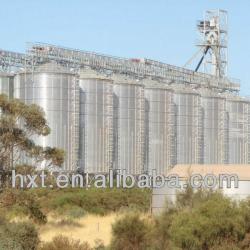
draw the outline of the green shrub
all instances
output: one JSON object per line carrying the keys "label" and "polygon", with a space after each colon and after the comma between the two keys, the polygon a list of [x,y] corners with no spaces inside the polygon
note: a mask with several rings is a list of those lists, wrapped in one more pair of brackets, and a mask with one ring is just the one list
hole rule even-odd
{"label": "green shrub", "polygon": [[0,225],[0,249],[9,250],[33,250],[37,249],[37,248],[39,241],[38,233],[37,232],[33,225],[26,223],[12,223],[6,222]]}
{"label": "green shrub", "polygon": [[173,248],[170,236],[170,231],[169,233],[170,225],[171,227],[173,221],[173,217],[176,215],[177,211],[177,210],[173,208],[171,209],[167,209],[159,216],[155,217],[155,222],[154,229],[151,235],[154,247],[153,249],[155,250],[168,249],[176,249],[174,248]]}
{"label": "green shrub", "polygon": [[149,249],[150,243],[150,239],[149,234],[150,236],[151,229],[150,225],[146,222],[146,220],[140,218],[138,214],[129,214],[114,222],[116,223],[112,225],[112,239],[110,249],[121,250],[142,250]]}
{"label": "green shrub", "polygon": [[210,250],[239,250],[243,249],[239,247],[236,243],[230,242],[225,242],[220,245],[217,245],[209,249]]}
{"label": "green shrub", "polygon": [[182,249],[191,249],[193,250],[208,249],[215,246],[219,246],[226,240],[232,242],[239,242],[245,237],[246,229],[244,219],[240,206],[228,199],[217,193],[215,193],[208,198],[208,200],[194,206],[192,210],[188,209],[184,209],[180,210],[173,215],[168,231],[169,231],[169,236],[176,246]]}
{"label": "green shrub", "polygon": [[90,246],[86,243],[80,243],[80,241],[78,240],[74,240],[64,236],[60,235],[55,237],[54,237],[52,241],[51,242],[43,243],[39,248],[39,250],[91,250]]}
{"label": "green shrub", "polygon": [[[136,189],[101,189],[91,188],[87,190],[83,189],[69,189],[61,191],[52,191],[49,195],[52,197],[44,197],[44,199],[41,199],[41,204],[47,205],[48,209],[54,211],[67,215],[69,209],[70,211],[72,207],[76,208],[76,207],[80,208],[89,213],[97,214],[102,215],[106,214],[110,212],[114,212],[118,211],[122,208],[137,207],[138,210],[144,212],[149,210],[150,204],[150,196],[151,194],[149,190]],[[45,202],[42,201],[45,200]]]}
{"label": "green shrub", "polygon": [[70,218],[77,219],[82,217],[86,215],[86,214],[85,210],[79,207],[72,207],[67,211],[66,215]]}

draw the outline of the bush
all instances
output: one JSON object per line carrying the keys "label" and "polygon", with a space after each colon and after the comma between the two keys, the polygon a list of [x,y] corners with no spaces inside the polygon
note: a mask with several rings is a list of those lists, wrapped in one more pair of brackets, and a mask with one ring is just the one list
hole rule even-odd
{"label": "bush", "polygon": [[154,228],[152,235],[152,239],[154,247],[153,249],[161,250],[162,249],[174,249],[171,241],[169,229],[172,224],[173,220],[173,217],[176,215],[177,211],[177,210],[173,208],[171,209],[166,209],[166,211],[159,216],[158,215],[155,219],[155,223]]}
{"label": "bush", "polygon": [[149,225],[146,221],[146,220],[140,218],[138,214],[130,214],[125,216],[117,221],[116,221],[114,225],[112,225],[112,239],[110,248],[112,249],[119,250],[143,250],[147,249],[150,245],[150,238],[149,236],[151,231],[151,227]]}
{"label": "bush", "polygon": [[33,250],[37,249],[37,248],[39,241],[38,233],[37,232],[33,225],[26,223],[10,223],[6,222],[0,225],[0,249],[9,250]]}
{"label": "bush", "polygon": [[138,250],[142,249],[159,250],[166,249],[177,250],[229,250],[250,249],[250,201],[239,202],[237,203],[225,197],[219,192],[204,191],[200,190],[194,193],[187,189],[187,194],[182,194],[178,199],[176,206],[169,206],[161,215],[156,217],[152,220],[141,219],[138,214],[130,214],[116,221],[112,228],[112,239],[110,249],[118,250],[123,249],[130,250],[134,249]]}
{"label": "bush", "polygon": [[236,245],[238,244],[231,242],[230,242],[225,242],[221,244],[222,245],[215,246],[209,249],[210,250],[240,250],[243,249]]}
{"label": "bush", "polygon": [[151,194],[149,190],[135,189],[137,188],[124,190],[125,189],[101,189],[91,188],[87,190],[83,189],[67,189],[61,191],[55,190],[50,192],[50,199],[44,197],[45,203],[41,200],[41,204],[46,204],[49,209],[64,214],[62,215],[67,215],[67,211],[72,209],[72,207],[76,208],[80,208],[89,213],[104,215],[110,212],[114,212],[118,211],[122,208],[137,207],[138,210],[144,212],[149,210],[150,204],[150,196]]}
{"label": "bush", "polygon": [[47,243],[43,243],[39,248],[39,250],[91,250],[90,246],[86,243],[80,243],[80,241],[78,240],[74,240],[64,236],[60,235],[55,237],[54,237],[52,241]]}
{"label": "bush", "polygon": [[73,207],[69,209],[66,214],[69,218],[77,219],[82,217],[86,214],[85,210],[79,207]]}
{"label": "bush", "polygon": [[16,215],[22,215],[27,216],[35,223],[41,224],[45,224],[47,222],[47,218],[45,214],[41,211],[39,202],[37,200],[34,194],[23,190],[6,189],[0,196],[0,202],[2,203],[3,207],[9,211],[10,211]]}
{"label": "bush", "polygon": [[250,249],[250,233],[247,233],[244,238],[243,241],[241,241],[239,245],[241,248],[242,249]]}
{"label": "bush", "polygon": [[56,225],[62,227],[66,227],[64,226],[69,227],[81,227],[81,224],[80,224],[74,220],[70,218],[71,219],[66,218],[68,219],[63,219],[57,222]]}
{"label": "bush", "polygon": [[93,249],[94,250],[104,250],[108,248],[105,248],[105,246],[102,240],[98,239],[95,240],[95,245]]}
{"label": "bush", "polygon": [[249,210],[244,209],[245,213],[242,212],[242,206],[237,204],[219,193],[203,192],[200,191],[195,194],[189,195],[189,199],[186,199],[187,202],[177,203],[177,207],[171,210],[166,210],[164,214],[157,220],[156,230],[158,238],[162,245],[162,248],[171,245],[183,249],[201,250],[214,249],[236,249],[238,248],[237,244],[244,239],[247,229],[247,225],[246,221],[247,215],[250,216]]}
{"label": "bush", "polygon": [[2,203],[2,207],[0,211],[6,212],[11,216],[27,216],[36,223],[43,224],[47,222],[46,214],[53,212],[53,213],[74,218],[81,218],[85,213],[89,213],[103,215],[113,212],[117,212],[120,210],[136,210],[140,212],[144,212],[149,211],[151,192],[150,190],[144,190],[137,188],[124,190],[115,188],[113,189],[101,189],[91,188],[87,190],[79,188],[57,189],[39,189],[20,190],[6,189],[0,195],[0,203]]}

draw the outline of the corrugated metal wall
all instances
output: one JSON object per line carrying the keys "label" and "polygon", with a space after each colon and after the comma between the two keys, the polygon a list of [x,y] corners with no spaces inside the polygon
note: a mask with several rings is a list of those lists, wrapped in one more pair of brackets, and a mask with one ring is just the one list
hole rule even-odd
{"label": "corrugated metal wall", "polygon": [[167,169],[175,165],[176,161],[176,149],[175,126],[175,107],[173,101],[173,91],[169,89],[159,88],[146,88],[145,91],[145,132],[145,146],[146,162],[146,166],[148,173],[152,173],[154,169],[157,173],[161,174],[165,173]]}
{"label": "corrugated metal wall", "polygon": [[123,171],[124,169],[127,173],[134,174],[141,174],[144,170],[144,121],[145,112],[144,101],[144,88],[142,85],[131,83],[127,83],[123,83],[115,84],[114,89],[114,96],[115,100],[114,111],[114,122],[115,126],[114,131],[115,131],[114,150],[115,150],[114,157],[114,168]]}
{"label": "corrugated metal wall", "polygon": [[245,100],[245,99],[229,97],[227,101],[227,108],[229,115],[229,163],[232,164],[250,164],[250,101]]}
{"label": "corrugated metal wall", "polygon": [[177,158],[176,160],[177,164],[193,163],[203,163],[203,153],[202,155],[203,147],[203,137],[202,130],[203,132],[202,123],[202,113],[200,101],[200,95],[192,91],[186,92],[181,90],[177,90],[174,96],[174,100],[176,107],[175,113],[176,115],[176,125],[177,153]]}
{"label": "corrugated metal wall", "polygon": [[229,133],[228,126],[228,114],[226,110],[226,99],[210,92],[209,94],[203,94],[201,99],[201,103],[203,110],[203,120],[204,148],[203,152],[204,158],[204,164],[224,164],[228,163],[228,131]]}
{"label": "corrugated metal wall", "polygon": [[89,173],[107,173],[112,168],[113,146],[113,86],[112,81],[105,79],[85,79],[81,78],[79,82],[80,86],[80,167]]}

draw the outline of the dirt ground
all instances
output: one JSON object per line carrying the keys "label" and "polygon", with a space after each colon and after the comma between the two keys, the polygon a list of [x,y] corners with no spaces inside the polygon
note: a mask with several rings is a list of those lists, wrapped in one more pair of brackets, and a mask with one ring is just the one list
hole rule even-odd
{"label": "dirt ground", "polygon": [[40,237],[41,241],[51,241],[53,237],[60,234],[66,236],[79,240],[83,242],[88,242],[92,246],[94,246],[97,239],[102,241],[106,245],[110,244],[111,236],[111,226],[118,217],[118,214],[113,213],[105,216],[91,215],[86,215],[82,218],[69,221],[65,221],[61,218],[54,218],[51,216],[48,217],[48,223],[40,228]]}

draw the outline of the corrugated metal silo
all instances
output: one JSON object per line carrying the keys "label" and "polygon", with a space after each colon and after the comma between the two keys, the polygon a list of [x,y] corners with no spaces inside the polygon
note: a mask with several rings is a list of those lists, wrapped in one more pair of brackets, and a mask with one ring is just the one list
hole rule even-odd
{"label": "corrugated metal silo", "polygon": [[49,63],[47,64],[41,65],[35,68],[33,72],[23,72],[16,75],[14,83],[14,97],[19,98],[27,104],[36,104],[43,108],[45,112],[46,118],[51,129],[51,133],[46,137],[40,136],[33,139],[39,145],[45,147],[47,146],[60,148],[64,150],[66,154],[65,161],[62,168],[67,171],[75,171],[78,165],[79,127],[79,88],[77,76],[64,68],[54,63]]}
{"label": "corrugated metal silo", "polygon": [[227,101],[227,108],[229,115],[229,164],[250,164],[250,100],[245,99],[237,96],[228,96]]}
{"label": "corrugated metal silo", "polygon": [[126,173],[137,175],[145,171],[144,166],[144,122],[145,110],[144,89],[143,85],[124,81],[125,82],[120,82],[116,81],[114,88],[114,99],[115,103],[114,108],[114,115],[115,133],[114,138],[115,145],[114,164],[114,168],[124,172],[125,169]]}
{"label": "corrugated metal silo", "polygon": [[13,75],[2,72],[0,72],[0,94],[4,94],[8,96],[10,98],[14,97],[13,96],[13,87],[14,77]]}
{"label": "corrugated metal silo", "polygon": [[81,75],[79,80],[80,88],[80,165],[86,173],[107,173],[112,168],[113,148],[113,86],[112,81],[104,78],[93,77],[89,78],[85,75]]}
{"label": "corrugated metal silo", "polygon": [[168,169],[175,164],[176,158],[176,150],[175,123],[175,119],[173,97],[173,91],[159,84],[157,87],[149,87],[148,84],[145,84],[145,97],[146,101],[145,106],[145,149],[146,167],[148,172],[152,174],[152,170],[155,170],[157,174],[165,174]]}
{"label": "corrugated metal silo", "polygon": [[176,124],[177,146],[177,164],[203,163],[203,145],[202,122],[202,112],[200,102],[200,95],[192,90],[176,89],[175,92],[174,99],[176,106]]}
{"label": "corrugated metal silo", "polygon": [[215,93],[209,92],[204,92],[203,90],[202,95],[201,102],[203,110],[203,123],[204,145],[204,152],[203,150],[204,158],[204,164],[224,164],[228,163],[228,114],[226,110],[226,99],[219,95]]}

